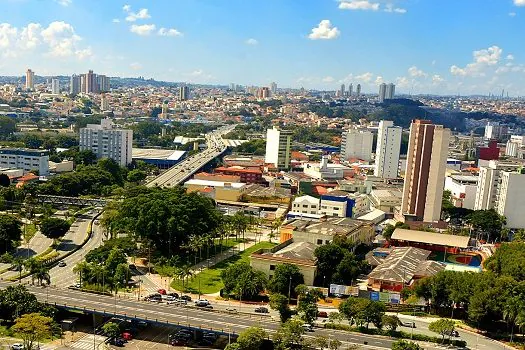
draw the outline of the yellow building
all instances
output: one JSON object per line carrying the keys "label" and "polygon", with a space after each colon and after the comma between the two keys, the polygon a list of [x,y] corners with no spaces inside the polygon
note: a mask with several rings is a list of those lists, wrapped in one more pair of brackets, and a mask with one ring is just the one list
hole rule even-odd
{"label": "yellow building", "polygon": [[196,179],[192,179],[187,181],[184,185],[188,192],[203,192],[207,194],[215,200],[238,201],[243,194],[247,185],[243,183],[229,182],[215,181]]}

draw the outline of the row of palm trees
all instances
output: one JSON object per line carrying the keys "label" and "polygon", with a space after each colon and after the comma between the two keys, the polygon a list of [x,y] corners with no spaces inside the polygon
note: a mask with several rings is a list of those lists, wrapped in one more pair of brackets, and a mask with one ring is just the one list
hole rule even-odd
{"label": "row of palm trees", "polygon": [[21,257],[16,257],[12,264],[19,273],[19,281],[22,277],[22,270],[25,269],[31,275],[32,283],[33,285],[37,280],[38,285],[51,284],[51,278],[49,273],[50,269],[44,262],[35,258],[25,259]]}

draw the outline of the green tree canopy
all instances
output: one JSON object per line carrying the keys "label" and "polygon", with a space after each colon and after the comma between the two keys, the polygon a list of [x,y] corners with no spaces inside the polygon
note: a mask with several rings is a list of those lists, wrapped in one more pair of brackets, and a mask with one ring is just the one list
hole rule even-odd
{"label": "green tree canopy", "polygon": [[437,333],[442,336],[442,341],[443,343],[446,336],[450,337],[452,332],[455,328],[455,324],[453,320],[447,319],[440,319],[430,323],[428,327],[430,331]]}
{"label": "green tree canopy", "polygon": [[22,232],[21,228],[22,224],[17,218],[11,215],[0,214],[0,253],[4,253],[9,251],[17,245],[21,238]]}
{"label": "green tree canopy", "polygon": [[22,338],[25,349],[33,349],[34,343],[48,337],[52,334],[52,322],[53,320],[49,317],[44,316],[38,313],[28,313],[30,314],[25,314],[20,317],[16,319],[15,323],[12,329]]}
{"label": "green tree canopy", "polygon": [[268,288],[271,293],[278,293],[278,294],[294,296],[295,294],[295,288],[299,285],[304,283],[304,278],[298,267],[295,265],[285,263],[276,266],[272,279],[268,283]]}
{"label": "green tree canopy", "polygon": [[423,348],[417,344],[415,343],[404,340],[398,340],[392,344],[392,350],[423,350]]}
{"label": "green tree canopy", "polygon": [[43,235],[49,238],[53,239],[57,239],[63,237],[68,231],[70,227],[70,223],[67,221],[59,218],[49,217],[43,219],[40,224],[40,229]]}

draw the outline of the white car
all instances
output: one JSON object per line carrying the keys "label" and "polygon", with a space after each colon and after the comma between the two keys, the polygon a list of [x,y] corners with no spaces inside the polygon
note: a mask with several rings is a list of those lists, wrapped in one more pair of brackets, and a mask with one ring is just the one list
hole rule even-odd
{"label": "white car", "polygon": [[196,306],[206,306],[210,304],[208,300],[206,299],[198,299],[200,300],[196,300],[195,303]]}
{"label": "white car", "polygon": [[24,350],[24,347],[22,343],[14,343],[16,344],[12,344],[11,349],[14,350]]}

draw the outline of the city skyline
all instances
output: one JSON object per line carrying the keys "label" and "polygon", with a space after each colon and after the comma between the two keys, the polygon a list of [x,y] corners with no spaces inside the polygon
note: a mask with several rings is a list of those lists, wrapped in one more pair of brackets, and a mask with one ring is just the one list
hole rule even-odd
{"label": "city skyline", "polygon": [[82,0],[3,0],[2,5],[10,16],[0,17],[0,45],[3,61],[0,65],[0,75],[21,75],[30,67],[38,76],[68,75],[90,69],[107,72],[111,76],[142,76],[156,80],[225,85],[231,82],[244,85],[269,86],[274,81],[281,87],[336,90],[343,84],[361,84],[364,93],[376,93],[380,83],[394,83],[399,94],[500,94],[503,89],[513,96],[525,96],[525,50],[512,34],[525,31],[525,23],[519,20],[525,13],[525,0],[486,1],[480,7],[475,0],[454,1],[358,0],[330,1],[301,3],[271,0],[263,3],[193,1],[189,2],[161,1],[154,3],[137,1],[96,4]]}

